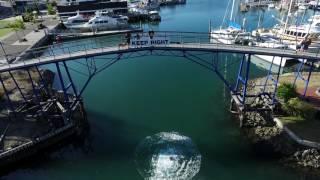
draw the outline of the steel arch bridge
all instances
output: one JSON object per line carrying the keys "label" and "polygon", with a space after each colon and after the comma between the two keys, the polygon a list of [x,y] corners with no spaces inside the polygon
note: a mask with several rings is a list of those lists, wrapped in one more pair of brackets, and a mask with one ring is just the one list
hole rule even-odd
{"label": "steel arch bridge", "polygon": [[[0,82],[3,89],[10,114],[18,113],[23,105],[31,102],[38,105],[39,110],[38,113],[43,113],[47,102],[54,99],[58,103],[61,110],[61,114],[68,120],[76,105],[81,101],[81,97],[84,91],[94,76],[110,67],[121,60],[146,56],[169,56],[180,57],[199,65],[213,72],[221,79],[240,105],[245,109],[247,108],[246,99],[248,97],[263,95],[267,95],[271,97],[270,107],[276,103],[276,93],[279,77],[282,67],[280,66],[275,66],[273,62],[275,58],[271,62],[265,83],[262,85],[260,94],[248,94],[249,74],[253,56],[260,55],[279,57],[281,62],[289,58],[302,60],[296,71],[296,76],[295,81],[301,78],[305,83],[305,92],[306,92],[311,74],[313,70],[313,64],[319,61],[318,53],[298,52],[285,49],[276,49],[252,46],[236,45],[226,45],[212,41],[208,33],[172,32],[154,32],[159,37],[170,40],[170,43],[157,45],[139,45],[127,47],[125,43],[122,35],[109,36],[105,39],[101,39],[95,38],[88,41],[64,43],[29,50],[16,57],[14,61],[0,66]],[[229,82],[223,75],[219,67],[220,55],[226,53],[237,54],[241,57],[235,82]],[[46,65],[52,65],[59,81],[61,92],[59,95],[52,93],[40,71],[41,67]],[[80,72],[87,77],[82,87],[77,87],[74,82],[71,72],[77,72],[78,70],[71,67],[67,64],[73,61],[77,62],[80,58],[84,60],[78,63],[86,69],[86,73]],[[23,85],[18,83],[12,72],[17,71],[26,71],[33,90],[31,95],[24,94],[22,89]],[[9,74],[9,77],[20,94],[24,102],[17,104],[13,103],[10,97],[10,90],[2,77],[5,74]],[[39,75],[39,84],[34,83],[30,70]],[[307,77],[302,76],[302,70],[306,63],[309,63]],[[266,86],[270,85],[270,80],[274,90],[271,93],[266,91]],[[271,69],[277,67],[277,72],[272,74]],[[209,58],[202,58],[203,53],[208,54]],[[147,38],[148,34],[142,35]]]}

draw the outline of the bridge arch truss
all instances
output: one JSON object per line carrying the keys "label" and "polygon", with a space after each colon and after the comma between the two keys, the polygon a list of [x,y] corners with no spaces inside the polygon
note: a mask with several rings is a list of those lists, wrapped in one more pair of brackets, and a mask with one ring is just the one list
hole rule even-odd
{"label": "bridge arch truss", "polygon": [[[46,101],[54,96],[49,89],[48,84],[40,71],[43,66],[48,66],[55,71],[59,83],[60,95],[64,97],[59,102],[63,107],[65,116],[70,115],[75,105],[79,102],[84,91],[94,76],[109,68],[116,63],[122,60],[148,56],[181,57],[206,69],[215,73],[223,82],[232,95],[236,96],[239,102],[246,108],[246,98],[262,94],[266,94],[272,96],[272,102],[271,106],[276,103],[276,92],[282,67],[278,65],[276,74],[271,71],[274,66],[272,62],[266,76],[265,84],[261,84],[261,92],[258,94],[248,94],[249,79],[249,75],[252,64],[252,57],[257,53],[265,55],[275,54],[284,57],[300,57],[287,51],[282,53],[272,52],[266,52],[260,49],[237,47],[239,46],[222,46],[214,44],[195,44],[193,43],[181,44],[181,42],[168,46],[156,46],[129,48],[116,46],[124,41],[118,39],[106,50],[105,46],[98,48],[87,48],[88,44],[82,45],[78,45],[77,52],[71,52],[70,46],[66,47],[59,45],[51,46],[41,50],[37,49],[28,51],[14,63],[0,67],[0,82],[5,94],[5,99],[8,105],[8,110],[14,114],[20,107],[11,100],[10,95],[10,90],[2,77],[7,73],[6,78],[10,78],[25,103],[30,103],[30,98],[36,104],[43,109],[42,101]],[[238,64],[238,71],[235,78],[235,82],[231,82],[224,77],[221,67],[221,54],[237,54],[239,60],[233,63]],[[27,95],[23,93],[22,83],[20,85],[11,72],[18,71],[26,71],[33,90],[32,95]],[[298,67],[294,83],[301,78],[305,83],[305,93],[312,71],[312,66],[314,62],[318,61],[317,57],[309,54],[303,54],[301,57],[307,59],[312,64],[309,69],[307,77],[302,76],[301,71],[305,63],[304,61]],[[87,78],[81,87],[76,86],[72,72],[80,74]],[[73,61],[86,69],[85,73],[67,64]],[[38,84],[35,84],[30,72],[38,74],[39,80]],[[269,84],[269,80],[274,88],[273,93],[267,92],[267,87]],[[43,93],[47,97],[43,100]],[[27,56],[30,60],[24,60]],[[201,43],[201,39],[196,41]],[[59,98],[53,97],[55,99]]]}

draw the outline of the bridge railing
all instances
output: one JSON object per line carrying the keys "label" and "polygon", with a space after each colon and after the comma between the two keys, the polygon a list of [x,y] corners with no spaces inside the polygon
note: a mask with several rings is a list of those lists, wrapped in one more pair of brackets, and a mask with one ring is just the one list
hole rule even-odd
{"label": "bridge railing", "polygon": [[[121,48],[120,46],[124,45],[126,41],[124,33],[119,35],[112,35],[100,37],[96,37],[88,39],[84,39],[73,41],[61,43],[55,43],[55,44],[38,48],[34,48],[26,51],[18,55],[17,54],[11,55],[16,57],[14,62],[10,62],[11,65],[18,63],[29,61],[38,61],[40,62],[48,58],[54,59],[63,56],[70,56],[70,57],[76,53],[80,53],[85,54],[90,51],[103,51],[109,49]],[[218,49],[227,47],[241,49],[245,50],[249,48],[254,48],[255,50],[266,51],[271,51],[269,50],[277,51],[280,55],[282,52],[291,53],[297,53],[296,51],[281,47],[279,47],[279,43],[267,43],[257,46],[253,44],[247,44],[251,42],[252,37],[248,35],[242,37],[242,44],[234,44],[236,43],[226,44],[219,42],[231,40],[230,36],[225,36],[225,39],[212,38],[212,34],[207,33],[191,32],[160,31],[156,31],[154,35],[156,37],[164,37],[170,40],[170,44],[162,44],[159,46],[172,46],[181,47],[193,45],[195,47],[214,47]],[[138,33],[131,34],[132,40],[137,34],[141,37],[149,37],[148,31],[143,33]],[[319,57],[319,49],[316,53],[302,52],[298,52],[302,54],[311,54],[314,56]],[[138,48],[143,46],[137,46],[135,47],[129,47],[132,48]],[[269,47],[277,47],[277,49],[275,50]]]}

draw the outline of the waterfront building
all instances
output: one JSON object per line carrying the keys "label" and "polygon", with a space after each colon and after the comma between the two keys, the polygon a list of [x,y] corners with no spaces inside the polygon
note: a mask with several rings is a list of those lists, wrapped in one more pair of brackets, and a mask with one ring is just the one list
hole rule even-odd
{"label": "waterfront building", "polygon": [[89,14],[93,15],[96,11],[104,10],[111,11],[117,14],[118,13],[126,13],[128,12],[128,8],[127,1],[119,0],[107,0],[109,1],[101,0],[60,0],[57,5],[57,9],[59,17],[60,16],[71,16],[76,15],[77,11],[78,11],[82,14]]}
{"label": "waterfront building", "polygon": [[278,1],[276,0],[244,0],[244,4],[249,7],[265,7],[269,5],[270,4],[274,4],[274,3]]}
{"label": "waterfront building", "polygon": [[[2,4],[6,4],[7,8],[9,4],[9,6],[11,6],[14,11],[15,14],[21,14],[25,12],[29,9],[36,10],[42,10],[46,9],[46,0],[40,0],[36,1],[32,0],[12,0],[8,1],[2,1],[7,3],[0,3]],[[3,11],[1,9],[1,15]]]}
{"label": "waterfront building", "polygon": [[13,10],[12,3],[8,1],[0,1],[0,10],[1,14],[0,15],[0,19],[3,19],[11,16],[15,13],[12,12],[14,12]]}

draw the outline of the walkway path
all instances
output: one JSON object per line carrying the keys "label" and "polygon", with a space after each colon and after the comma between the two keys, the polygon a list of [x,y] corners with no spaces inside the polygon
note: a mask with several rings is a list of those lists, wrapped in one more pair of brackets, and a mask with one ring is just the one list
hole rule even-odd
{"label": "walkway path", "polygon": [[[29,23],[26,23],[26,29],[24,30],[19,30],[17,34],[13,32],[11,33],[7,36],[2,39],[1,40],[2,43],[6,54],[10,54],[9,59],[14,57],[16,54],[16,56],[27,49],[32,47],[35,44],[42,38],[44,37],[44,30],[40,30],[39,32],[34,32],[35,26]],[[51,19],[53,18],[46,18],[42,23],[46,26],[51,28],[57,24],[59,22],[56,20]],[[3,61],[0,61],[2,63],[4,63],[4,52],[1,48],[0,51],[0,59]],[[25,37],[28,41],[24,42],[19,42],[19,41],[18,37],[21,38]]]}
{"label": "walkway path", "polygon": [[[75,45],[77,46],[76,50],[72,50],[70,53],[70,47],[58,47],[56,50],[50,51],[50,46],[45,48],[40,48],[43,50],[31,50],[27,53],[33,59],[19,60],[14,63],[10,64],[5,64],[0,67],[0,72],[6,72],[4,71],[19,69],[25,67],[37,65],[42,65],[51,63],[56,62],[72,60],[88,57],[92,57],[106,55],[132,52],[152,50],[162,50],[185,51],[196,51],[217,52],[246,54],[261,55],[278,56],[299,59],[299,58],[319,61],[319,57],[318,54],[306,52],[296,52],[291,50],[277,49],[257,47],[236,45],[226,45],[218,43],[184,43],[178,42],[162,45],[151,46],[131,48],[120,48],[119,43],[121,43],[121,38],[118,38],[116,42],[115,41],[105,44],[93,49],[89,44]],[[58,53],[54,52],[59,49]],[[46,54],[42,54],[46,52]]]}

